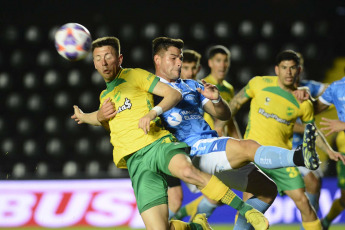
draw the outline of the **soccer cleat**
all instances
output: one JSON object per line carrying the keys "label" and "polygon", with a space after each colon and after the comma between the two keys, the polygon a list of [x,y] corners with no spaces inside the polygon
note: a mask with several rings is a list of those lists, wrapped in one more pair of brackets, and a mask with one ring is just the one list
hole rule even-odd
{"label": "soccer cleat", "polygon": [[264,214],[253,208],[245,213],[245,218],[246,218],[248,223],[249,223],[253,226],[255,230],[267,230],[269,227],[269,223],[267,219],[264,215]]}
{"label": "soccer cleat", "polygon": [[212,229],[208,222],[207,221],[206,214],[204,213],[200,214],[196,214],[193,220],[192,219],[192,223],[194,223],[198,224],[202,226],[203,230],[212,230]]}
{"label": "soccer cleat", "polygon": [[304,161],[305,167],[311,170],[316,170],[319,166],[321,162],[320,163],[319,157],[315,149],[316,131],[316,129],[314,125],[310,123],[306,125],[303,138],[302,150]]}

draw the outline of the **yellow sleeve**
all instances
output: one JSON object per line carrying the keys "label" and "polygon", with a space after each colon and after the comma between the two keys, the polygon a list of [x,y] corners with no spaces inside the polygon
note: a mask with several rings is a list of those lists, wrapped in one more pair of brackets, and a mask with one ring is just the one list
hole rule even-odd
{"label": "yellow sleeve", "polygon": [[312,102],[310,100],[306,100],[308,101],[304,101],[301,105],[302,109],[302,114],[301,119],[303,123],[309,123],[314,122],[314,111]]}
{"label": "yellow sleeve", "polygon": [[253,98],[255,96],[256,86],[258,86],[260,83],[260,79],[262,78],[258,77],[255,77],[251,79],[245,87],[245,95],[249,98]]}

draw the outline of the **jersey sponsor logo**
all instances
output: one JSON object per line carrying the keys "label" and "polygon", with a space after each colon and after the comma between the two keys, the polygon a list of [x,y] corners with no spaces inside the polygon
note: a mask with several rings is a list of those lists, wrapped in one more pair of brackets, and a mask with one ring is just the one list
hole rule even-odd
{"label": "jersey sponsor logo", "polygon": [[125,98],[125,101],[123,105],[119,107],[117,113],[119,113],[127,109],[131,109],[132,105],[130,100],[127,98]]}
{"label": "jersey sponsor logo", "polygon": [[182,116],[178,113],[171,113],[168,118],[167,121],[170,126],[175,126],[179,125],[182,121]]}
{"label": "jersey sponsor logo", "polygon": [[212,151],[216,151],[218,148],[217,143],[215,143],[215,145]]}
{"label": "jersey sponsor logo", "polygon": [[272,114],[265,112],[265,110],[261,108],[259,108],[259,112],[258,110],[259,114],[260,114],[267,118],[272,118],[280,123],[287,124],[285,125],[290,125],[291,123],[291,122],[281,118],[275,114]]}

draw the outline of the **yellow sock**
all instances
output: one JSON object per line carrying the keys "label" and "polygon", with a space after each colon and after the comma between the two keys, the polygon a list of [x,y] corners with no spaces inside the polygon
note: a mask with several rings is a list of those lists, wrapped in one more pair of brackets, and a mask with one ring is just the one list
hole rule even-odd
{"label": "yellow sock", "polygon": [[331,222],[343,211],[345,207],[341,204],[340,199],[335,199],[333,203],[329,212],[326,217],[326,219],[330,222]]}
{"label": "yellow sock", "polygon": [[201,196],[191,202],[189,203],[185,206],[187,215],[190,216],[195,215],[196,211],[197,213],[197,208],[199,204],[203,198],[203,196]]}
{"label": "yellow sock", "polygon": [[213,174],[209,182],[201,191],[202,193],[211,199],[215,200],[216,201],[220,201],[224,204],[228,205],[234,208],[240,212],[240,214],[244,216],[247,211],[253,209],[253,207],[243,202],[243,200],[239,197],[228,187],[215,176]]}
{"label": "yellow sock", "polygon": [[302,222],[302,224],[305,230],[322,230],[322,228],[321,223],[319,219],[317,219],[317,220],[309,222]]}
{"label": "yellow sock", "polygon": [[178,220],[171,220],[170,223],[171,224],[174,226],[175,230],[191,230],[190,225],[185,222]]}
{"label": "yellow sock", "polygon": [[220,201],[226,194],[229,189],[224,183],[219,180],[216,176],[212,175],[211,179],[210,180],[206,186],[201,190],[201,192],[211,199],[216,201]]}

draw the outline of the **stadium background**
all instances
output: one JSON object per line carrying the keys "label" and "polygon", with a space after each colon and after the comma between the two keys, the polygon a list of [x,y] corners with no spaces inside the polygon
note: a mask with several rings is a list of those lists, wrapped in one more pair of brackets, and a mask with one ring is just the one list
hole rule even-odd
{"label": "stadium background", "polygon": [[[237,90],[241,89],[252,76],[259,75],[274,75],[274,57],[280,50],[289,48],[301,52],[305,58],[305,78],[327,82],[339,79],[344,75],[345,59],[344,39],[345,17],[345,3],[339,0],[325,1],[299,0],[283,1],[278,0],[258,1],[181,1],[130,0],[124,1],[31,1],[15,1],[2,1],[0,11],[0,198],[9,195],[2,185],[12,182],[48,181],[62,179],[95,179],[128,178],[127,170],[119,170],[112,163],[112,150],[108,135],[102,128],[83,125],[79,126],[70,119],[73,104],[77,104],[86,112],[91,112],[98,108],[98,94],[104,87],[104,82],[94,69],[91,56],[80,62],[69,62],[60,57],[55,50],[53,39],[56,29],[63,24],[70,22],[77,22],[88,28],[94,38],[107,35],[113,35],[120,38],[124,57],[124,67],[140,67],[153,72],[151,53],[151,40],[158,36],[166,36],[182,38],[185,42],[185,48],[195,49],[203,55],[200,78],[208,73],[206,51],[209,46],[219,44],[225,45],[232,52],[231,65],[227,79]],[[334,162],[329,162],[323,154],[323,168],[326,176],[324,183],[325,189],[333,196],[337,193]],[[248,107],[245,107],[236,117],[243,133],[245,127]],[[2,217],[9,215],[10,211],[4,210],[7,206],[0,202]],[[25,191],[29,188],[15,187],[10,193]],[[296,215],[289,223],[299,221]],[[35,196],[39,197],[44,193],[36,191]],[[334,112],[330,111],[328,116],[335,117]],[[231,223],[233,218],[224,218]]]}

